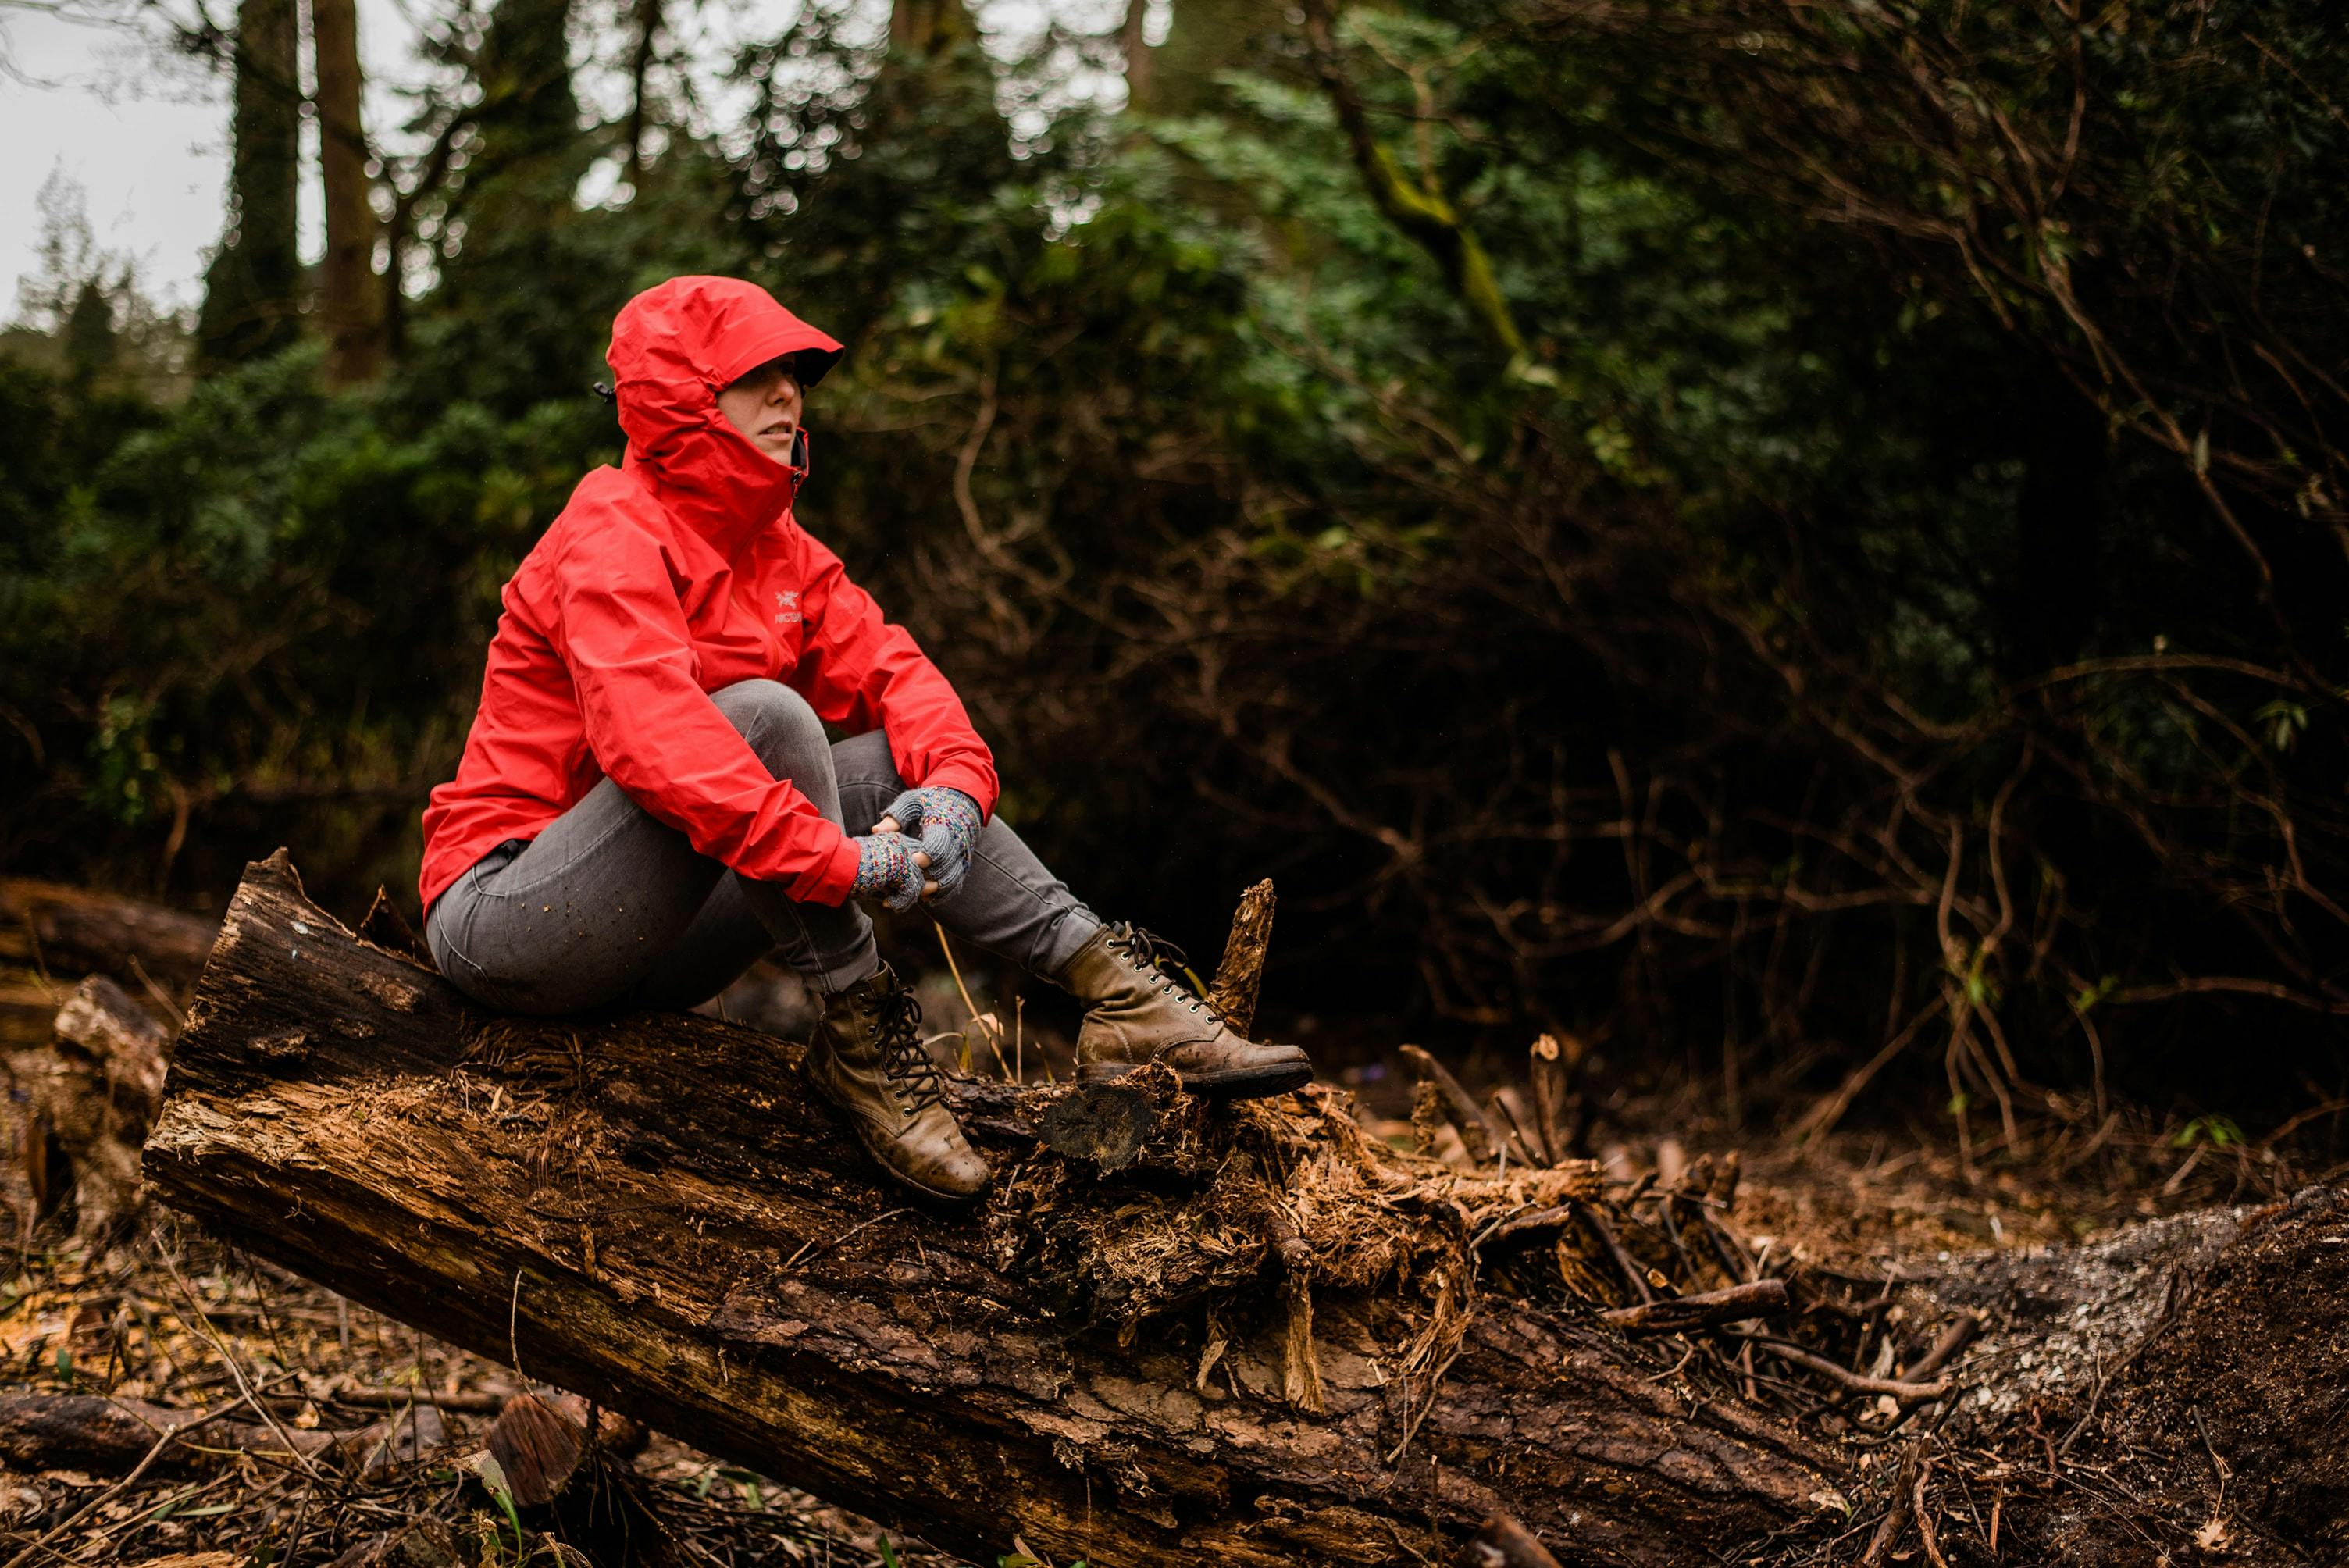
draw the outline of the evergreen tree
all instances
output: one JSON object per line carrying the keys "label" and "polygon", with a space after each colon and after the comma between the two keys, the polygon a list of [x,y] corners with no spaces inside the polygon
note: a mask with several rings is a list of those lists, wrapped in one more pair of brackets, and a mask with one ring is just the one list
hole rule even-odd
{"label": "evergreen tree", "polygon": [[274,354],[292,343],[298,332],[300,266],[295,241],[301,94],[298,78],[296,0],[242,0],[235,34],[231,183],[228,218],[220,247],[207,270],[205,294],[198,327],[199,361],[207,367],[232,365]]}
{"label": "evergreen tree", "polygon": [[499,0],[491,15],[476,68],[482,96],[477,141],[447,220],[458,235],[457,253],[444,261],[441,309],[464,315],[477,336],[448,367],[466,393],[510,407],[562,391],[584,392],[600,365],[601,334],[595,325],[617,306],[572,201],[579,181],[600,149],[583,130],[568,64],[569,0]]}
{"label": "evergreen tree", "polygon": [[112,304],[99,282],[92,277],[82,284],[65,323],[63,349],[69,373],[76,381],[86,386],[111,373],[117,365],[119,347]]}

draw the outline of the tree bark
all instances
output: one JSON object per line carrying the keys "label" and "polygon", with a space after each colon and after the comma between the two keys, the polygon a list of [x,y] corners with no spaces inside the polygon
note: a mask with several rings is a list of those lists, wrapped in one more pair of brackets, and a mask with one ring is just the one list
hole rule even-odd
{"label": "tree bark", "polygon": [[1253,1026],[1275,912],[1275,894],[1272,882],[1266,879],[1244,892],[1224,952],[1205,999],[1236,1033],[1247,1037]]}
{"label": "tree bark", "polygon": [[[1499,1511],[1585,1562],[1675,1564],[1823,1517],[1847,1471],[1835,1453],[1754,1414],[1666,1387],[1598,1325],[1496,1299],[1466,1315],[1466,1241],[1449,1206],[1368,1185],[1366,1142],[1330,1090],[1212,1113],[1188,1096],[1171,1102],[1143,1161],[1112,1177],[1041,1145],[1042,1113],[1072,1091],[958,1084],[957,1108],[998,1173],[979,1216],[933,1217],[889,1189],[802,1083],[797,1046],[690,1015],[537,1021],[492,1016],[409,960],[359,942],[307,900],[283,853],[250,870],[202,982],[146,1163],[158,1192],[245,1246],[393,1315],[626,1412],[696,1445],[985,1561],[1018,1534],[1058,1560],[1179,1564],[1405,1563],[1448,1556]],[[1532,1197],[1589,1190],[1579,1171],[1523,1175]],[[1300,1337],[1325,1412],[1294,1408]],[[1372,1273],[1348,1273],[1349,1256],[1384,1243]],[[1311,1139],[1340,1152],[1319,1164],[1293,1158]]]}
{"label": "tree bark", "polygon": [[362,119],[363,82],[356,0],[311,0],[321,139],[326,249],[320,273],[321,314],[327,341],[326,373],[328,386],[341,387],[374,380],[383,369],[381,290],[373,266],[378,224],[370,198],[369,154]]}

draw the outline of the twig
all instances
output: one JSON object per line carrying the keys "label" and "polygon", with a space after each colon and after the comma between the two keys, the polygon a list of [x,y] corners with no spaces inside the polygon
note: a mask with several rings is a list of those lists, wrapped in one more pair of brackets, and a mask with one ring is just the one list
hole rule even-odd
{"label": "twig", "polygon": [[1926,1460],[1920,1464],[1912,1492],[1912,1511],[1922,1548],[1934,1568],[1951,1568],[1939,1547],[1937,1534],[1931,1521],[1932,1511],[1927,1500],[1926,1489],[1932,1469],[1931,1460]]}
{"label": "twig", "polygon": [[1916,1382],[1929,1377],[1965,1347],[1980,1330],[1980,1319],[1969,1311],[1961,1314],[1936,1340],[1913,1366],[1904,1370],[1904,1379]]}
{"label": "twig", "polygon": [[1902,1403],[1925,1403],[1946,1397],[1952,1386],[1947,1378],[1923,1383],[1878,1377],[1851,1372],[1835,1362],[1817,1356],[1795,1345],[1760,1336],[1736,1336],[1779,1359],[1826,1377],[1854,1394],[1889,1396]]}
{"label": "twig", "polygon": [[1785,1280],[1774,1278],[1603,1312],[1600,1319],[1628,1335],[1659,1335],[1779,1314],[1790,1305]]}
{"label": "twig", "polygon": [[[200,1299],[180,1273],[175,1262],[166,1251],[157,1253],[195,1311],[200,1332],[222,1359],[242,1393],[253,1399],[253,1389],[233,1357],[213,1329]],[[315,1480],[320,1479],[315,1464],[288,1434],[264,1402],[254,1398],[254,1408],[274,1434],[285,1445],[294,1460]]]}
{"label": "twig", "polygon": [[1643,1303],[1653,1303],[1656,1297],[1644,1271],[1622,1245],[1604,1219],[1592,1205],[1575,1204],[1575,1212],[1597,1235],[1619,1270]]}
{"label": "twig", "polygon": [[[995,1056],[999,1071],[1008,1078],[1010,1075],[1010,1068],[1002,1057],[999,1047],[999,1023],[980,1017],[963,979],[942,924],[934,920],[933,927],[971,1023],[980,1026]],[[968,1068],[968,1044],[966,1036],[964,1067]]]}
{"label": "twig", "polygon": [[1452,1074],[1428,1052],[1415,1045],[1402,1045],[1399,1051],[1419,1079],[1437,1086],[1448,1119],[1459,1131],[1471,1161],[1477,1165],[1486,1164],[1506,1147],[1506,1135]]}
{"label": "twig", "polygon": [[824,1242],[819,1243],[812,1241],[803,1244],[782,1266],[784,1270],[789,1270],[812,1254],[830,1250],[866,1228],[908,1212],[908,1209],[900,1207],[863,1221]]}
{"label": "twig", "polygon": [[1878,1568],[1895,1542],[1914,1505],[1912,1487],[1917,1478],[1918,1458],[1913,1447],[1901,1464],[1894,1485],[1890,1505],[1860,1561],[1859,1568]]}
{"label": "twig", "polygon": [[136,954],[129,955],[129,963],[132,971],[155,1001],[164,1008],[178,1027],[184,1027],[186,1020],[185,1014],[172,998],[150,975]]}

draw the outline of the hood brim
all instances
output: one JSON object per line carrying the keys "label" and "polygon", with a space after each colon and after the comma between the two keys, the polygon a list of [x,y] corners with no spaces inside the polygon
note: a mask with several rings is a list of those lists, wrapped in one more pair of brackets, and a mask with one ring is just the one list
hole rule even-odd
{"label": "hood brim", "polygon": [[844,346],[829,335],[803,323],[773,322],[761,326],[738,345],[729,344],[727,355],[712,366],[720,389],[761,366],[783,356],[793,356],[802,387],[819,383],[842,356]]}

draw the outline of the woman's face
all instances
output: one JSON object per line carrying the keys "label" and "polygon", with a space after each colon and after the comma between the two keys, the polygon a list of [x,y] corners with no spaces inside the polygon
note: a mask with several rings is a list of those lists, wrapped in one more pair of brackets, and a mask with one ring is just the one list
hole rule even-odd
{"label": "woman's face", "polygon": [[794,439],[800,428],[803,393],[791,357],[782,356],[760,366],[718,393],[718,406],[724,418],[771,458],[787,466],[792,462]]}

